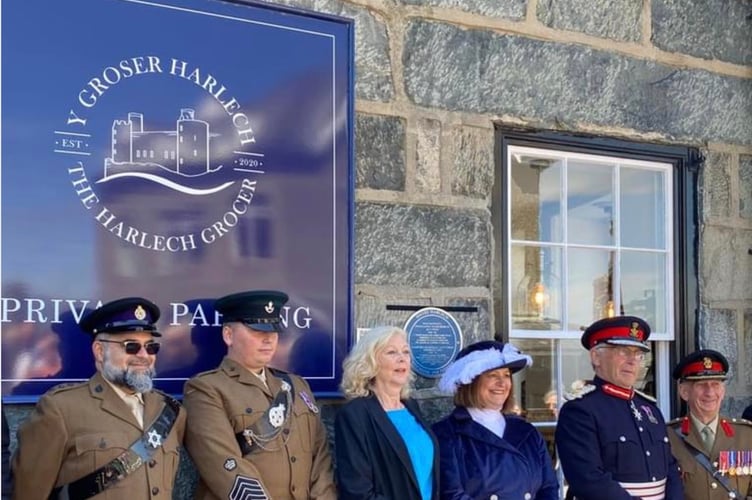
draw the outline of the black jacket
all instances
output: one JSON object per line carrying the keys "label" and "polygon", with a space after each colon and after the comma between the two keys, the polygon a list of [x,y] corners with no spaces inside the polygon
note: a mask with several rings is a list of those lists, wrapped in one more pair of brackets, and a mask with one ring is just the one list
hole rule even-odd
{"label": "black jacket", "polygon": [[[405,443],[376,398],[372,396],[351,400],[339,410],[335,422],[335,450],[337,486],[340,500],[378,499],[383,500],[422,500],[419,488]],[[434,445],[433,484],[432,500],[438,499],[439,489],[439,447],[434,435],[422,417],[416,401],[404,399],[403,403],[428,434]]]}

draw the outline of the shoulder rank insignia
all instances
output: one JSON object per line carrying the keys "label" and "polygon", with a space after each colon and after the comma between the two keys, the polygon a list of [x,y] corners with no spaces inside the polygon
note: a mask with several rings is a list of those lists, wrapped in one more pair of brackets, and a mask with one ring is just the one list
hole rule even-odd
{"label": "shoulder rank insignia", "polygon": [[746,419],[740,418],[734,418],[730,419],[730,421],[735,424],[745,425],[750,426],[752,426],[752,421]]}

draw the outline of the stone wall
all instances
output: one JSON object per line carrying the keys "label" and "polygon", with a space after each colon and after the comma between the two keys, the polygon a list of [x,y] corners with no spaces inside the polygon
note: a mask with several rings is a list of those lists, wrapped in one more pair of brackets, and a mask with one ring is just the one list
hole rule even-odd
{"label": "stone wall", "polygon": [[[494,126],[505,124],[701,148],[706,158],[699,187],[700,345],[728,353],[733,368],[724,410],[735,416],[752,400],[752,99],[752,3],[748,0],[285,0],[277,3],[354,18],[356,33],[356,114],[355,327],[404,323],[410,312],[385,310],[387,304],[475,306],[478,313],[455,313],[469,343],[493,334],[493,280],[498,279],[490,198],[494,176]],[[431,420],[447,411],[447,400],[435,397],[431,381],[418,380],[419,396]],[[176,498],[188,498],[195,478],[187,462]],[[9,409],[13,426],[29,412],[28,405]],[[324,404],[324,419],[330,427],[337,401]]]}
{"label": "stone wall", "polygon": [[355,18],[356,32],[356,326],[365,327],[387,322],[403,323],[407,315],[385,312],[385,304],[482,304],[483,315],[467,315],[472,338],[491,337],[493,328],[494,252],[494,228],[491,215],[495,125],[502,124],[700,148],[706,158],[699,185],[699,347],[715,348],[728,354],[733,366],[724,411],[737,416],[752,399],[752,184],[752,4],[747,0],[460,0],[284,0],[284,4]]}

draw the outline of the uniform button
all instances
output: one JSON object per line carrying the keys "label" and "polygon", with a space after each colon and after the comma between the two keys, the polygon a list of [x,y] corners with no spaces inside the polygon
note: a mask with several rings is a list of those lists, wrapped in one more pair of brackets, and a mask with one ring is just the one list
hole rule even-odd
{"label": "uniform button", "polygon": [[627,439],[623,436],[620,436],[619,439],[621,442],[625,442],[626,440]]}
{"label": "uniform button", "polygon": [[286,428],[282,430],[283,434],[288,435],[290,433],[290,429],[288,428]]}
{"label": "uniform button", "polygon": [[652,481],[656,481],[656,477],[654,475],[652,478]]}
{"label": "uniform button", "polygon": [[639,427],[639,431],[642,432],[643,432],[643,427]]}
{"label": "uniform button", "polygon": [[159,488],[157,487],[153,487],[151,491],[152,493],[152,495],[157,495],[159,492]]}
{"label": "uniform button", "polygon": [[529,500],[533,497],[532,496],[530,492],[526,492],[524,495],[524,500]]}
{"label": "uniform button", "polygon": [[650,451],[646,451],[646,455],[649,456],[651,456],[651,452]]}
{"label": "uniform button", "polygon": [[156,466],[156,461],[153,459],[148,462],[149,467],[152,468]]}
{"label": "uniform button", "polygon": [[714,489],[718,488],[717,487],[717,483],[713,482],[711,484],[711,488]]}
{"label": "uniform button", "polygon": [[251,409],[253,408],[246,408],[245,411],[246,414],[251,414],[253,410]]}
{"label": "uniform button", "polygon": [[669,438],[666,436],[665,435],[663,439],[665,443],[668,443],[669,442]]}
{"label": "uniform button", "polygon": [[496,494],[492,494],[489,498],[489,500],[498,500],[498,496]]}
{"label": "uniform button", "polygon": [[296,462],[296,458],[297,457],[293,456],[290,458],[291,462],[295,463]]}

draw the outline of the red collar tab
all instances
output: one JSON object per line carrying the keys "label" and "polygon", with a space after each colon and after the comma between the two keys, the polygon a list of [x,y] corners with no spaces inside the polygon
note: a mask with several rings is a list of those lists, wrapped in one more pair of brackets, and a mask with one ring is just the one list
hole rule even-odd
{"label": "red collar tab", "polygon": [[727,437],[732,437],[734,436],[734,432],[733,427],[727,420],[723,419],[721,419],[720,424],[724,432]]}
{"label": "red collar tab", "polygon": [[601,387],[604,392],[609,395],[615,397],[626,400],[631,400],[634,395],[634,389],[627,389],[608,383],[604,383]]}
{"label": "red collar tab", "polygon": [[689,435],[690,431],[690,421],[688,417],[684,417],[682,420],[681,425],[681,430],[682,434],[687,435]]}

